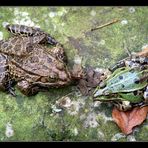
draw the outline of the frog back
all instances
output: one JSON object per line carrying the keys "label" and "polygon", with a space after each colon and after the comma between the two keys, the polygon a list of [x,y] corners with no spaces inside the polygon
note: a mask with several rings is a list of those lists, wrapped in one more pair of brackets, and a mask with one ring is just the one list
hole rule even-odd
{"label": "frog back", "polygon": [[138,68],[134,68],[130,69],[131,68],[124,70],[120,72],[106,81],[106,87],[103,89],[109,92],[110,93],[126,92],[130,92],[134,91],[139,90],[147,86],[148,74],[148,70],[141,70]]}
{"label": "frog back", "polygon": [[31,53],[29,52],[32,52],[34,48],[33,47],[34,44],[36,43],[40,43],[45,37],[45,35],[41,35],[43,36],[29,37],[12,37],[7,40],[1,40],[0,43],[0,52],[5,54],[10,55],[22,57],[27,55]]}
{"label": "frog back", "polygon": [[[33,52],[28,56],[25,58],[24,57],[23,63],[24,64],[20,65],[26,72],[41,76],[48,76],[53,74],[54,73],[59,73],[57,72],[61,70],[61,71],[65,69],[65,64],[59,60],[53,55],[52,54],[51,52],[50,54],[46,47],[44,47],[38,44],[35,44],[34,47],[34,52]],[[18,64],[19,66],[19,63],[15,63]]]}

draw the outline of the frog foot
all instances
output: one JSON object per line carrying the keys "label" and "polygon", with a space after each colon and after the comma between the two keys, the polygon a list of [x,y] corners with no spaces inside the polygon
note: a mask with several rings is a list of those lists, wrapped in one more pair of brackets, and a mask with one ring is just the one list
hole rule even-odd
{"label": "frog foot", "polygon": [[17,87],[24,95],[31,96],[36,94],[40,91],[39,90],[37,86],[33,86],[27,81],[23,80],[17,83]]}
{"label": "frog foot", "polygon": [[12,86],[13,85],[13,81],[11,79],[8,83],[6,90],[7,90],[9,94],[10,94],[14,97],[16,97],[15,90]]}
{"label": "frog foot", "polygon": [[14,97],[16,97],[15,90],[15,89],[11,87],[11,88],[8,89],[8,93],[12,95]]}

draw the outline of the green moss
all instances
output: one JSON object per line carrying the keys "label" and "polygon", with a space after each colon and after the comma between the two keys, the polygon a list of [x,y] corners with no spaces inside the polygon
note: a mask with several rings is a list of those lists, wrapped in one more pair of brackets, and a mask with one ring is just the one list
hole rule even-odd
{"label": "green moss", "polygon": [[144,122],[143,126],[141,126],[141,129],[139,126],[140,130],[137,134],[136,134],[138,142],[139,141],[148,141],[148,123],[147,125],[148,121],[148,120]]}

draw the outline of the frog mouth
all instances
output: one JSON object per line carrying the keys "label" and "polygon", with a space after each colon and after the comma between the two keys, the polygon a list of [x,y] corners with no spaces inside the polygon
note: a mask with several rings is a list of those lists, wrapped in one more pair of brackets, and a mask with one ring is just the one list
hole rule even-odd
{"label": "frog mouth", "polygon": [[101,96],[103,92],[103,90],[98,90],[93,94],[93,98],[95,98]]}
{"label": "frog mouth", "polygon": [[99,89],[94,92],[93,97],[94,98],[101,96],[105,95],[103,96],[107,96],[111,93],[107,90],[109,89],[103,88],[105,89]]}

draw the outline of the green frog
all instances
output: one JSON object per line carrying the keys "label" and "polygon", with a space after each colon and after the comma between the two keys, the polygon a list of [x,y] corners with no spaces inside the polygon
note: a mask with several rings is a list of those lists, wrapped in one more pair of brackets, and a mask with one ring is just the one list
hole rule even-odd
{"label": "green frog", "polygon": [[115,65],[113,67],[109,68],[113,73],[99,86],[95,90],[93,95],[94,101],[99,100],[97,101],[113,102],[116,107],[120,110],[125,111],[132,109],[135,106],[143,106],[148,105],[148,58],[146,57],[141,57],[135,56],[137,57],[128,58],[119,62]]}
{"label": "green frog", "polygon": [[[7,30],[15,35],[6,40],[0,40],[0,63],[1,61],[0,69],[0,73],[1,77],[0,82],[0,89],[9,91],[11,94],[15,95],[11,86],[13,82],[16,82],[18,87],[23,94],[28,95],[35,95],[38,91],[47,89],[50,87],[61,87],[70,84],[72,80],[71,74],[66,64],[66,57],[64,49],[60,43],[59,43],[53,38],[48,34],[38,29],[21,25],[6,25]],[[50,48],[42,45],[47,44],[55,45],[54,47]]]}

